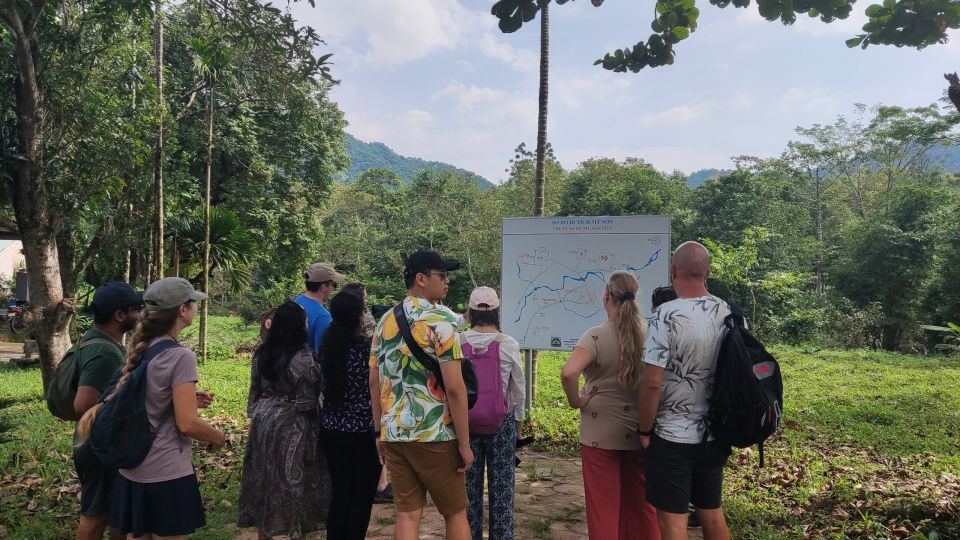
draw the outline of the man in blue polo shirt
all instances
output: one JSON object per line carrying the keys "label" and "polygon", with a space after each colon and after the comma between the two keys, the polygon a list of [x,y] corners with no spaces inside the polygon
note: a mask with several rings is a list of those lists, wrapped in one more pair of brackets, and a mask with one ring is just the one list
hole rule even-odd
{"label": "man in blue polo shirt", "polygon": [[307,315],[308,322],[307,335],[307,346],[313,353],[319,348],[323,335],[333,319],[324,305],[328,298],[337,287],[345,281],[345,276],[336,272],[332,266],[326,263],[319,262],[310,266],[304,274],[306,291],[293,300],[303,307]]}

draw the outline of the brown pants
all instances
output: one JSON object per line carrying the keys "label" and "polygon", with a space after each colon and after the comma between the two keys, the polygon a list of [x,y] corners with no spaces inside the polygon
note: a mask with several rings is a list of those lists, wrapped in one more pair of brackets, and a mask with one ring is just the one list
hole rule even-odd
{"label": "brown pants", "polygon": [[465,484],[465,475],[456,471],[462,464],[456,440],[440,442],[383,442],[384,457],[389,471],[394,492],[394,503],[399,512],[409,512],[421,509],[425,506],[428,491],[441,516],[448,517],[465,510],[468,505]]}

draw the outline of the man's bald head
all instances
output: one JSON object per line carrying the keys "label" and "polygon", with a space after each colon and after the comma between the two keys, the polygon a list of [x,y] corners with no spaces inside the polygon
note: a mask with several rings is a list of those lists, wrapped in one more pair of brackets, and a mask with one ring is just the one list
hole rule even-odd
{"label": "man's bald head", "polygon": [[694,241],[688,241],[681,244],[674,252],[671,265],[673,270],[674,278],[704,280],[708,277],[709,273],[710,259],[710,255],[706,247],[699,243]]}

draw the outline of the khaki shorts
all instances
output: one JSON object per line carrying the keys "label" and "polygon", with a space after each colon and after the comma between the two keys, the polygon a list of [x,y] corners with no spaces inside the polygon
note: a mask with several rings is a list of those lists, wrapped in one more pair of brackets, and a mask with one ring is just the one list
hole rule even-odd
{"label": "khaki shorts", "polygon": [[456,471],[462,464],[456,440],[440,442],[384,442],[382,446],[385,460],[389,470],[394,493],[394,503],[399,512],[409,512],[421,509],[426,505],[426,495],[428,491],[441,516],[448,517],[465,510],[468,505],[465,484],[465,475]]}

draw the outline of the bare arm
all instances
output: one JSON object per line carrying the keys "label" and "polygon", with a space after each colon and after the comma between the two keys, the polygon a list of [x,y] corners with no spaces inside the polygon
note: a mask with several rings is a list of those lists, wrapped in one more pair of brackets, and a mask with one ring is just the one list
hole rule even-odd
{"label": "bare arm", "polygon": [[379,371],[378,367],[369,367],[369,386],[371,405],[373,424],[373,430],[379,432],[381,428],[382,413],[380,399],[380,390]]}
{"label": "bare arm", "polygon": [[507,396],[508,410],[519,424],[525,417],[525,382],[519,348],[519,344],[513,339],[505,339],[501,344],[501,364],[505,363],[510,366],[510,372],[509,381],[507,389]]}
{"label": "bare arm", "polygon": [[447,400],[457,436],[458,446],[464,466],[457,471],[464,472],[471,469],[474,457],[470,446],[467,393],[462,374],[461,360],[451,360],[440,363],[441,373],[443,378]]}
{"label": "bare arm", "polygon": [[82,385],[78,387],[76,396],[73,403],[73,407],[76,413],[76,418],[78,419],[89,409],[98,402],[102,392],[95,387],[92,386]]}
{"label": "bare arm", "polygon": [[[642,367],[638,403],[638,430],[643,433],[652,431],[660,399],[661,387],[665,369],[651,364],[644,363]],[[642,443],[645,448],[649,442],[649,436],[642,436]]]}
{"label": "bare arm", "polygon": [[173,388],[173,404],[176,424],[179,431],[185,435],[198,440],[211,443],[217,446],[223,446],[226,441],[224,432],[212,426],[198,415],[198,406],[196,386],[196,382],[188,382]]}
{"label": "bare arm", "polygon": [[584,407],[589,401],[595,393],[596,388],[589,394],[585,394],[580,391],[579,384],[579,380],[582,373],[594,360],[586,349],[578,346],[574,348],[573,352],[565,364],[561,373],[561,382],[570,407],[577,409]]}

